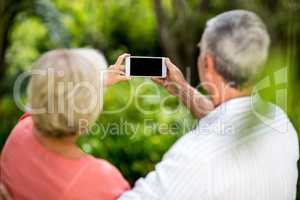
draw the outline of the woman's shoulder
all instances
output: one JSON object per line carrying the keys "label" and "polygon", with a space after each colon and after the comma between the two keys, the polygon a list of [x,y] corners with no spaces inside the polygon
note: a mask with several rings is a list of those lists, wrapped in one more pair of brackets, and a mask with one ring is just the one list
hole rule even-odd
{"label": "woman's shoulder", "polygon": [[[117,168],[107,161],[102,159],[99,159],[89,156],[86,161],[84,169],[77,178],[73,181],[72,185],[65,194],[66,198],[64,199],[77,199],[74,197],[83,196],[89,196],[89,199],[97,199],[93,197],[102,197],[102,199],[115,199],[119,196],[124,192],[130,189],[128,182],[124,179],[122,175]],[[77,192],[80,191],[80,194]]]}
{"label": "woman's shoulder", "polygon": [[114,185],[117,185],[126,189],[130,188],[128,183],[122,175],[118,168],[109,162],[103,159],[96,158],[92,157],[91,159],[90,157],[90,164],[86,173],[87,177],[90,176],[94,177],[95,178],[100,181],[106,180],[104,181],[108,184]]}
{"label": "woman's shoulder", "polygon": [[103,159],[97,158],[90,156],[89,157],[89,161],[90,163],[88,169],[88,173],[92,173],[91,174],[100,176],[103,178],[108,178],[110,179],[112,177],[119,179],[124,179],[121,173],[118,169],[117,167],[116,167],[108,161]]}
{"label": "woman's shoulder", "polygon": [[[19,119],[17,123],[10,133],[10,137],[24,137],[30,133],[32,132],[33,124],[33,120],[29,113],[24,113]],[[19,136],[16,136],[17,135]]]}
{"label": "woman's shoulder", "polygon": [[33,125],[33,121],[31,116],[27,113],[24,114],[24,115],[19,118],[19,120],[15,126],[10,133],[8,138],[4,146],[4,150],[9,146],[13,144],[13,145],[17,145],[19,143],[24,143],[30,136],[32,131]]}

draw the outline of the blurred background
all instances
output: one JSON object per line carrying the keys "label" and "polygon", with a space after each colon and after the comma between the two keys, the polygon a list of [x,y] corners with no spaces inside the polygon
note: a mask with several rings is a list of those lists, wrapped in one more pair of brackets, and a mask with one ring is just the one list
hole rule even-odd
{"label": "blurred background", "polygon": [[[222,12],[234,9],[245,9],[254,11],[265,21],[272,39],[271,50],[266,70],[262,78],[263,82],[260,86],[260,92],[263,97],[281,106],[288,114],[299,133],[300,129],[300,73],[299,69],[300,59],[300,1],[284,0],[75,0],[71,1],[63,0],[0,0],[0,147],[2,148],[8,135],[23,112],[17,107],[13,97],[13,89],[15,80],[21,73],[30,69],[32,64],[42,53],[55,48],[74,48],[83,47],[94,48],[102,52],[107,59],[112,64],[120,53],[127,52],[133,55],[154,56],[168,56],[189,77],[189,81],[193,86],[197,86],[199,82],[196,61],[199,51],[197,46],[208,19]],[[139,78],[133,80],[129,83],[120,83],[109,88],[106,93],[104,107],[104,111],[111,111],[101,115],[97,123],[102,127],[94,130],[87,136],[81,137],[77,144],[86,152],[108,160],[117,166],[132,184],[137,178],[147,174],[161,158],[165,151],[183,134],[194,127],[197,122],[180,102],[174,97],[170,96],[163,88],[159,88],[160,99],[150,97],[157,94],[156,86],[148,79]],[[138,128],[138,134],[134,134],[133,130],[121,128],[116,132],[116,125],[122,124],[122,120]],[[26,83],[22,87],[21,101],[26,102]],[[159,128],[159,124],[167,124],[172,128],[164,129]],[[124,107],[129,102],[128,106],[120,112],[112,112]],[[141,112],[137,105],[143,108],[146,112]],[[138,96],[133,96],[133,91],[138,92]],[[164,109],[160,108],[162,98]],[[141,83],[147,83],[140,87]],[[135,101],[129,101],[132,97]]]}

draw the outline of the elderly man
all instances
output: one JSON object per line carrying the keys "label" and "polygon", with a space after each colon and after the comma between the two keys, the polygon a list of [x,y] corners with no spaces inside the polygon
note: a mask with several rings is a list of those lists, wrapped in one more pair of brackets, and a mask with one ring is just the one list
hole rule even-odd
{"label": "elderly man", "polygon": [[[124,200],[129,199],[154,200],[158,199],[171,200],[201,199],[206,200],[295,200],[296,194],[298,147],[297,135],[293,126],[286,115],[279,107],[263,101],[256,95],[251,98],[251,92],[254,87],[253,82],[261,71],[267,57],[270,40],[265,25],[257,15],[248,11],[236,10],[221,14],[210,20],[208,22],[200,43],[201,53],[198,60],[199,74],[204,87],[210,95],[215,108],[206,116],[200,120],[198,126],[184,136],[166,153],[161,162],[157,164],[155,170],[151,172],[144,178],[139,179],[132,190],[123,194],[119,199]],[[195,116],[199,118],[203,116],[203,108],[210,109],[210,103],[187,83],[178,68],[168,60],[166,63],[168,68],[168,76],[165,80],[153,79],[157,83],[162,84],[170,93],[179,97],[187,106]],[[256,113],[264,107],[265,112]],[[267,123],[261,119],[267,119]]]}

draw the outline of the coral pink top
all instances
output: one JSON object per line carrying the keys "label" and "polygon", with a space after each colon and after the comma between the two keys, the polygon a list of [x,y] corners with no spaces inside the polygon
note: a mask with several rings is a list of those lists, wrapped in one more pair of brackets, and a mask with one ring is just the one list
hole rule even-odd
{"label": "coral pink top", "polygon": [[26,113],[12,131],[6,143],[1,156],[1,181],[6,186],[13,197],[13,199],[20,200],[78,200],[86,199],[91,200],[109,200],[116,199],[120,194],[129,189],[129,185],[116,168],[105,160],[97,159],[87,155],[77,160],[68,159],[47,149],[38,142],[33,133],[33,122],[31,117]]}

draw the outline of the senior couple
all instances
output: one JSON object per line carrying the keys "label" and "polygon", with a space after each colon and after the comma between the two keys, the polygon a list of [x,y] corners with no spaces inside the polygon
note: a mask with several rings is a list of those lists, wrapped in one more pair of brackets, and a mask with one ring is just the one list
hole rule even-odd
{"label": "senior couple", "polygon": [[[254,13],[242,10],[234,10],[219,15],[208,21],[199,46],[201,53],[198,58],[198,66],[200,79],[209,95],[210,100],[190,86],[178,68],[168,58],[166,63],[168,71],[165,79],[151,79],[157,83],[162,85],[172,94],[178,97],[199,120],[197,127],[180,138],[170,149],[152,171],[145,177],[138,180],[132,188],[113,165],[104,160],[97,159],[82,152],[76,145],[75,141],[86,128],[79,125],[82,118],[90,124],[94,122],[101,111],[103,90],[100,88],[107,86],[130,79],[123,75],[124,68],[122,64],[127,54],[121,55],[113,66],[109,67],[104,82],[98,72],[102,58],[93,51],[94,56],[86,56],[79,50],[54,50],[43,55],[34,65],[33,70],[39,70],[43,75],[33,73],[28,88],[28,97],[31,108],[31,112],[24,115],[12,131],[5,145],[1,159],[1,181],[13,199],[50,200],[102,199],[141,200],[190,200],[291,200],[296,198],[298,147],[297,133],[284,112],[279,107],[264,101],[257,94],[251,95],[255,79],[262,70],[267,57],[270,40],[265,26],[261,19]],[[86,91],[85,87],[73,89],[77,86],[61,87],[70,82],[74,84],[81,82],[86,82],[93,86],[96,91],[92,94]],[[87,108],[92,104],[97,106],[92,112],[80,112],[72,107]],[[257,110],[263,109],[268,111],[258,114]],[[262,120],[268,118],[268,123]],[[54,97],[49,100],[49,95]],[[62,103],[65,107],[61,108]]]}

